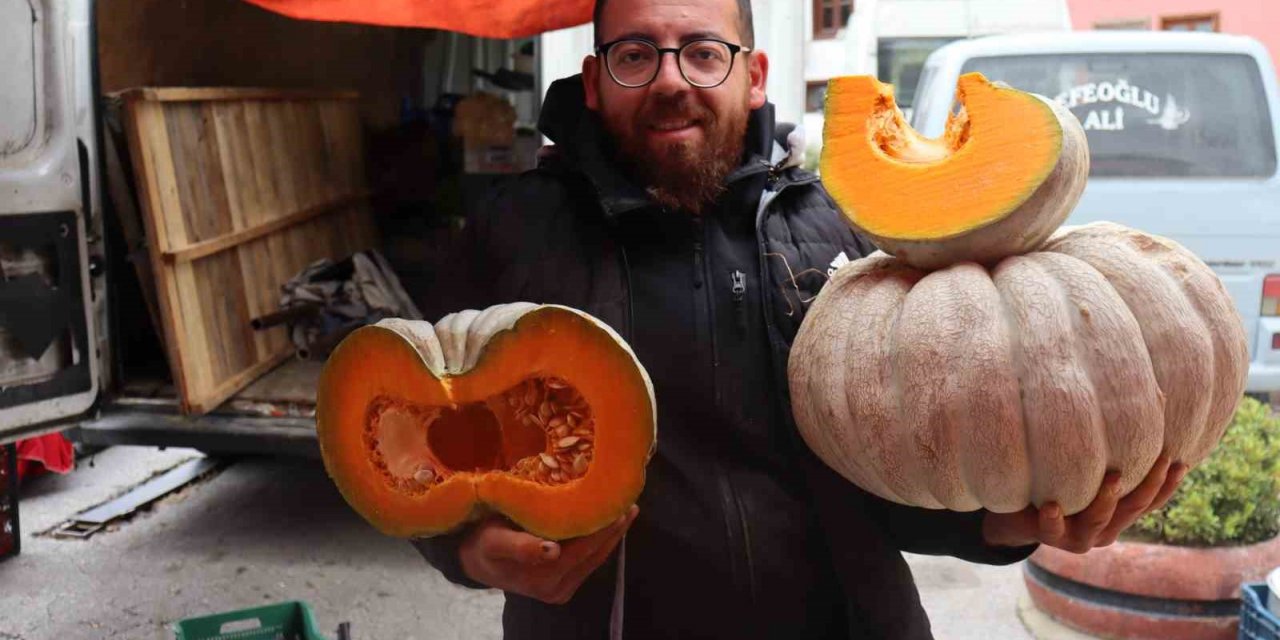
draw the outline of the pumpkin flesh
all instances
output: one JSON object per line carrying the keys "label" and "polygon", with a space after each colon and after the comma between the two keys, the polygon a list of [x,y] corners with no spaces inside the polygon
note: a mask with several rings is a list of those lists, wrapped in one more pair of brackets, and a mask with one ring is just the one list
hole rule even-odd
{"label": "pumpkin flesh", "polygon": [[1087,142],[1079,122],[1061,106],[1045,98],[987,81],[980,73],[962,75],[957,92],[958,111],[950,117],[942,138],[926,139],[908,125],[894,100],[893,87],[866,75],[832,79],[827,95],[821,168],[825,185],[855,228],[872,238],[883,250],[918,268],[931,269],[962,261],[993,262],[1003,257],[1033,250],[1063,222],[1082,193],[1088,171]]}
{"label": "pumpkin flesh", "polygon": [[436,325],[392,319],[352,333],[332,355],[321,378],[317,423],[325,466],[348,502],[382,532],[403,537],[421,537],[447,532],[488,512],[498,511],[529,531],[552,540],[585,535],[608,525],[633,503],[643,486],[644,468],[654,445],[654,410],[648,377],[620,338],[589,316],[566,308],[526,306],[450,315]]}

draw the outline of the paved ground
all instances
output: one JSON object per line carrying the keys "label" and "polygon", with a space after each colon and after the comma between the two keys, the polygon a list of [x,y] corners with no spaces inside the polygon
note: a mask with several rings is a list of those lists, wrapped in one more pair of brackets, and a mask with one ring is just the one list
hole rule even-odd
{"label": "paved ground", "polygon": [[[240,460],[211,478],[163,501],[126,523],[84,541],[55,539],[37,534],[159,472],[200,454],[190,451],[115,446],[96,455],[66,477],[42,477],[27,486],[22,498],[23,550],[19,557],[0,563],[0,640],[169,639],[166,625],[178,619],[290,599],[303,599],[312,605],[322,630],[331,635],[340,621],[350,621],[356,640],[409,639],[431,640],[499,638],[500,596],[455,588],[427,566],[407,544],[380,536],[355,516],[332,487],[318,462],[274,459]],[[910,557],[939,640],[1022,640],[1030,637],[1017,616],[1018,600],[1023,594],[1019,567],[983,567],[945,558]]]}

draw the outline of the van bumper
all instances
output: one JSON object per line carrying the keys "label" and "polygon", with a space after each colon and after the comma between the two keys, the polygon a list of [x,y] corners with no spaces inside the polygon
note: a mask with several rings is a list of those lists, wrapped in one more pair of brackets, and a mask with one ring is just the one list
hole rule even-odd
{"label": "van bumper", "polygon": [[320,458],[320,452],[313,418],[221,415],[212,414],[198,417],[181,416],[167,411],[132,407],[107,406],[96,419],[84,420],[68,434],[75,441],[94,446],[130,445],[195,448],[210,454],[234,455],[255,454]]}
{"label": "van bumper", "polygon": [[1280,391],[1280,364],[1267,364],[1254,362],[1250,364],[1246,388],[1246,392],[1263,392]]}

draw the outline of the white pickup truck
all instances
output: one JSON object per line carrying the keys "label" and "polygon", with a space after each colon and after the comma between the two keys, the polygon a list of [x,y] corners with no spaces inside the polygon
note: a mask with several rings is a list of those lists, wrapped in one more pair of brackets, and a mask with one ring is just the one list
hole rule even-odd
{"label": "white pickup truck", "polygon": [[940,136],[953,103],[957,78],[963,73],[979,71],[990,79],[1053,98],[1069,108],[1083,123],[1089,141],[1092,166],[1089,184],[1068,225],[1107,219],[1174,239],[1196,253],[1218,273],[1234,298],[1250,340],[1251,360],[1247,391],[1261,395],[1280,389],[1280,177],[1277,173],[1277,124],[1280,120],[1280,96],[1270,54],[1257,40],[1223,34],[1119,32],[1076,32],[994,37],[951,43],[929,56],[917,88],[912,125],[927,136]]}

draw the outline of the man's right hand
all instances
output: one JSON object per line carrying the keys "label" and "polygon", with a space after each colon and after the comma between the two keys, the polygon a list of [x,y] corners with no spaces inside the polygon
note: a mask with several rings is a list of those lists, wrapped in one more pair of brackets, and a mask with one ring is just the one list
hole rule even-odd
{"label": "man's right hand", "polygon": [[638,507],[633,505],[626,514],[604,529],[593,534],[559,543],[542,539],[511,527],[509,523],[499,518],[491,518],[477,525],[463,541],[459,549],[462,568],[468,577],[487,586],[522,595],[551,604],[567,603],[582,583],[613,551],[638,513]]}

